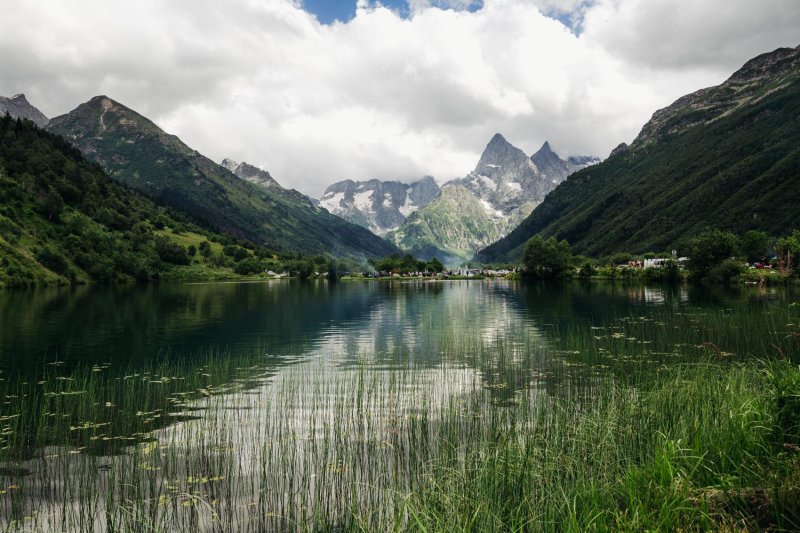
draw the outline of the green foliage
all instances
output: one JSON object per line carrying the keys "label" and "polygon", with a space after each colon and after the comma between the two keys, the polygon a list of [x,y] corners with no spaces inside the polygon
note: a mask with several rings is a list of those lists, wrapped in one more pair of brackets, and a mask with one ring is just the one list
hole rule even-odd
{"label": "green foliage", "polygon": [[165,237],[157,237],[155,240],[155,246],[156,252],[162,261],[178,265],[188,265],[190,261],[185,248],[182,246]]}
{"label": "green foliage", "polygon": [[687,240],[683,247],[690,260],[688,268],[693,277],[701,278],[709,274],[712,269],[720,264],[726,259],[732,257],[736,253],[738,241],[736,236],[729,232],[713,229],[704,232],[696,237]]}
{"label": "green foliage", "polygon": [[798,268],[798,261],[800,261],[800,230],[795,229],[791,234],[776,241],[775,248],[778,257],[779,267],[781,271],[787,274],[796,276],[800,274],[800,268]]}
{"label": "green foliage", "polygon": [[52,271],[58,274],[64,274],[67,270],[69,265],[65,257],[60,252],[49,246],[46,246],[37,252],[36,257],[40,264]]}
{"label": "green foliage", "polygon": [[208,258],[211,254],[212,252],[211,247],[209,241],[206,240],[201,242],[198,248],[199,248],[200,253],[204,258]]}
{"label": "green foliage", "polygon": [[555,238],[551,237],[545,241],[540,236],[535,236],[528,241],[525,248],[524,259],[524,264],[528,276],[534,278],[561,278],[569,275],[572,269],[572,255],[569,244],[563,240],[559,242]]}
{"label": "green foliage", "polygon": [[766,232],[753,230],[749,230],[740,238],[740,253],[751,263],[760,261],[770,252],[770,237]]}
{"label": "green foliage", "polygon": [[262,262],[259,258],[253,257],[247,257],[237,263],[234,267],[234,272],[241,275],[253,275],[264,271]]}
{"label": "green foliage", "polygon": [[582,279],[586,279],[590,278],[596,274],[596,270],[594,264],[590,261],[584,261],[579,269],[578,273],[578,277]]}
{"label": "green foliage", "polygon": [[188,265],[190,261],[184,247],[174,241],[174,237],[156,237],[153,227],[169,227],[198,235],[215,236],[190,223],[182,214],[167,212],[133,191],[109,179],[100,168],[88,162],[62,138],[42,131],[29,121],[14,121],[6,117],[0,119],[0,206],[0,286],[10,287],[57,283],[72,283],[90,281],[149,280],[158,278],[173,265]]}
{"label": "green foliage", "polygon": [[626,264],[634,258],[633,254],[626,252],[618,252],[608,257],[608,258],[604,261],[613,265],[619,265]]}
{"label": "green foliage", "polygon": [[438,258],[434,257],[429,261],[425,264],[425,270],[427,270],[436,273],[440,273],[444,271],[444,266]]}
{"label": "green foliage", "polygon": [[708,274],[710,279],[715,282],[728,284],[740,277],[745,272],[746,268],[740,259],[733,258],[729,258],[724,260],[719,264],[711,269]]}
{"label": "green foliage", "polygon": [[644,268],[643,274],[645,281],[652,282],[674,283],[679,281],[682,279],[680,267],[677,261],[673,260],[669,260],[659,267]]}
{"label": "green foliage", "polygon": [[308,279],[314,273],[314,269],[315,265],[311,260],[294,260],[290,265],[290,270],[291,274],[297,276],[300,280]]}
{"label": "green foliage", "polygon": [[402,274],[412,272],[420,272],[426,269],[427,263],[423,261],[419,261],[410,254],[400,255],[402,254],[393,254],[381,259],[369,261],[376,271],[382,272]]}

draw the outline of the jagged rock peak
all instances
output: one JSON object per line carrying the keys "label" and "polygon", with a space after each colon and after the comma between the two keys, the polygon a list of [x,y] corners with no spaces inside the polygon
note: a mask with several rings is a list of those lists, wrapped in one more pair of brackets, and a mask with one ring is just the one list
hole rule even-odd
{"label": "jagged rock peak", "polygon": [[570,157],[566,160],[561,159],[552,149],[548,141],[545,141],[541,148],[530,158],[542,174],[552,181],[559,182],[574,172],[585,167],[599,162],[599,158],[592,156],[576,156]]}
{"label": "jagged rock peak", "polygon": [[282,188],[278,182],[271,176],[269,172],[246,162],[239,163],[229,158],[224,158],[221,163],[221,167],[225,168],[240,178],[261,186],[265,188]]}
{"label": "jagged rock peak", "polygon": [[15,118],[20,118],[30,120],[39,127],[45,127],[50,120],[44,114],[35,107],[31,105],[23,93],[19,93],[9,98],[0,96],[0,117],[6,113]]}
{"label": "jagged rock peak", "polygon": [[479,161],[475,168],[475,172],[483,172],[487,166],[492,168],[506,164],[518,163],[528,159],[524,152],[507,141],[501,134],[497,133],[492,138],[485,148]]}
{"label": "jagged rock peak", "polygon": [[623,142],[624,143],[621,143],[611,151],[609,157],[614,156],[618,154],[626,151],[630,148],[628,144]]}

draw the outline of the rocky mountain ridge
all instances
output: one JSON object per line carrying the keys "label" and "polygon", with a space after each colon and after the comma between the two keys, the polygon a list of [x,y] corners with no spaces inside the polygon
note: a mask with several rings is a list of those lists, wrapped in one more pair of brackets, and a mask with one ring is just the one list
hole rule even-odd
{"label": "rocky mountain ridge", "polygon": [[7,113],[13,118],[21,118],[30,120],[40,127],[46,126],[49,120],[41,111],[29,103],[25,95],[20,93],[9,98],[0,95],[0,117]]}
{"label": "rocky mountain ridge", "polygon": [[212,228],[275,250],[358,258],[381,256],[397,251],[395,247],[366,230],[318,208],[304,196],[284,189],[267,179],[268,174],[248,166],[242,168],[245,175],[262,183],[256,184],[241,178],[184,144],[178,137],[166,133],[150,120],[106,96],[97,96],[68,113],[50,120],[47,129],[64,137],[75,146],[88,158],[101,165],[112,178],[144,193],[159,203],[183,211]]}
{"label": "rocky mountain ridge", "polygon": [[397,181],[384,181],[376,179],[365,181],[344,180],[333,184],[326,189],[318,204],[332,213],[369,229],[374,233],[381,236],[399,227],[409,215],[432,201],[440,191],[439,187],[433,177],[427,176],[417,181],[408,184]]}
{"label": "rocky mountain ridge", "polygon": [[726,116],[745,106],[754,104],[776,91],[781,90],[800,77],[798,73],[800,65],[800,45],[796,48],[781,48],[769,53],[762,54],[748,61],[724,82],[717,86],[702,89],[682,97],[669,106],[655,112],[631,144],[632,149],[642,148],[664,136],[679,133],[697,125],[707,124]]}
{"label": "rocky mountain ridge", "polygon": [[224,158],[220,165],[241,178],[255,184],[268,189],[278,189],[283,187],[271,176],[269,172],[245,162],[239,163],[228,158]]}
{"label": "rocky mountain ridge", "polygon": [[463,178],[450,181],[443,186],[440,195],[407,219],[399,229],[386,235],[388,239],[402,248],[427,259],[434,256],[447,259],[451,264],[468,260],[479,250],[505,235],[527,216],[544,199],[546,195],[574,171],[597,162],[597,158],[586,156],[563,160],[553,151],[547,141],[531,158],[510,143],[499,132],[490,140],[474,170]]}

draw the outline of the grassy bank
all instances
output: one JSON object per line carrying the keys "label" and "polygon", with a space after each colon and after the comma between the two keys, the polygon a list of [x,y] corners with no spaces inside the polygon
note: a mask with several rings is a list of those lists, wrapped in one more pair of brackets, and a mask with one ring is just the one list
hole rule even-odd
{"label": "grassy bank", "polygon": [[578,399],[545,402],[522,401],[518,411],[509,414],[505,427],[477,445],[435,460],[430,474],[407,502],[414,524],[422,530],[547,530],[551,531],[624,530],[796,530],[800,525],[800,455],[797,448],[800,436],[800,371],[783,361],[765,364],[725,366],[713,363],[686,365],[663,371],[657,377],[632,389],[607,382],[584,402]]}

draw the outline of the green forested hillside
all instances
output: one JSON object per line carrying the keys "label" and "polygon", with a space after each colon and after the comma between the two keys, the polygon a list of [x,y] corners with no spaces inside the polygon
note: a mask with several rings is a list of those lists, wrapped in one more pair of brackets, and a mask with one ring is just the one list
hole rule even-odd
{"label": "green forested hillside", "polygon": [[719,228],[742,234],[751,229],[764,231],[774,236],[786,234],[800,218],[800,50],[782,49],[752,60],[723,85],[690,95],[654,115],[632,146],[613,155],[603,163],[575,173],[548,196],[519,227],[503,239],[483,250],[477,257],[482,261],[519,260],[523,244],[535,234],[567,240],[577,252],[589,255],[605,255],[619,251],[639,252],[668,250],[707,228]]}
{"label": "green forested hillside", "polygon": [[7,115],[0,119],[0,287],[19,286],[86,281],[147,280],[175,274],[180,269],[198,269],[200,264],[225,268],[226,259],[221,252],[224,243],[235,246],[229,237],[215,234],[197,226],[183,215],[157,206],[150,200],[109,178],[100,167],[85,160],[82,155],[62,138],[39,129],[30,121],[12,119]]}
{"label": "green forested hillside", "polygon": [[460,184],[444,186],[439,195],[429,204],[412,213],[399,229],[386,235],[389,240],[410,253],[424,259],[439,258],[451,266],[470,260],[476,248],[494,241],[502,235],[500,222],[491,218],[478,199]]}
{"label": "green forested hillside", "polygon": [[166,133],[148,119],[105,96],[97,96],[67,114],[50,120],[48,129],[65,137],[90,159],[100,164],[111,177],[140,191],[162,204],[176,208],[204,221],[215,229],[275,250],[354,257],[379,257],[397,251],[392,245],[363,228],[347,222],[317,207],[305,197],[292,191],[267,189],[244,180],[187,146],[176,137]]}

